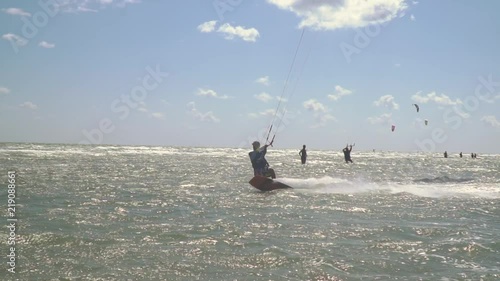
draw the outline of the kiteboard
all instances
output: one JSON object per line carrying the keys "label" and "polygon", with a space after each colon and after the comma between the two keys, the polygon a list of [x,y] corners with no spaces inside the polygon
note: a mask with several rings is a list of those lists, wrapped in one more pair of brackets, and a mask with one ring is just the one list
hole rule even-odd
{"label": "kiteboard", "polygon": [[269,191],[277,189],[281,189],[292,188],[292,187],[285,184],[266,177],[256,175],[249,182],[252,186],[262,191]]}

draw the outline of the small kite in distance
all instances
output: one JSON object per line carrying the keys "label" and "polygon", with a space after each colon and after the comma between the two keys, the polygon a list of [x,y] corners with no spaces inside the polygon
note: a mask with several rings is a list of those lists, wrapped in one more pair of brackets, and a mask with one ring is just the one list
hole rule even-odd
{"label": "small kite in distance", "polygon": [[416,108],[417,112],[419,112],[419,106],[416,104],[411,104],[414,105]]}
{"label": "small kite in distance", "polygon": [[425,120],[425,124],[427,127],[428,123],[428,120],[426,118]]}
{"label": "small kite in distance", "polygon": [[393,133],[395,129],[395,125],[392,125],[391,129],[392,131]]}

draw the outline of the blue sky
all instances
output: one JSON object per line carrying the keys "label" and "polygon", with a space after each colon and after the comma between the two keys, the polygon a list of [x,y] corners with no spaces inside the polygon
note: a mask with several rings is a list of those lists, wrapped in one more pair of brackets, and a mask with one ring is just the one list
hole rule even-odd
{"label": "blue sky", "polygon": [[356,143],[356,149],[369,150],[500,153],[500,39],[498,35],[500,1],[475,1],[333,0],[329,1],[281,0],[150,1],[144,0],[65,0],[21,1],[7,0],[0,3],[0,142],[92,143],[106,144],[248,147],[255,138],[264,141],[276,110],[283,121],[274,122],[275,148],[299,148],[305,143],[309,149],[340,149],[347,143]]}

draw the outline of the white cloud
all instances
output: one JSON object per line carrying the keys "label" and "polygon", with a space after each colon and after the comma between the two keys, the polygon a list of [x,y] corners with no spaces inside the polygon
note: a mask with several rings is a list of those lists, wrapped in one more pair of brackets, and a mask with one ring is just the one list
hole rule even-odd
{"label": "white cloud", "polygon": [[301,18],[300,27],[311,27],[315,29],[331,30],[341,28],[360,27],[387,22],[401,15],[408,7],[405,0],[313,0],[268,0],[268,2],[275,5],[281,9],[291,11]]}
{"label": "white cloud", "polygon": [[416,21],[416,19],[414,15],[412,15],[414,14],[410,15],[410,20],[412,21]]}
{"label": "white cloud", "polygon": [[258,95],[254,95],[255,98],[263,102],[267,102],[273,99],[274,98],[270,95],[264,92],[262,92],[262,93]]}
{"label": "white cloud", "polygon": [[[461,110],[458,106],[454,106],[454,113],[463,118],[464,119],[466,119],[470,118],[471,115],[469,113],[461,111]],[[449,123],[452,121],[445,121],[445,123]]]}
{"label": "white cloud", "polygon": [[31,15],[30,13],[18,8],[6,8],[2,9],[2,11],[7,14],[19,16],[24,17],[30,17]]}
{"label": "white cloud", "polygon": [[327,122],[330,121],[336,121],[336,119],[333,115],[326,113],[322,114],[315,114],[314,119],[315,117],[316,123],[311,126],[311,128],[318,128],[326,126]]}
{"label": "white cloud", "polygon": [[371,117],[367,118],[368,122],[369,122],[372,124],[388,124],[392,123],[392,113],[385,113],[379,116]]}
{"label": "white cloud", "polygon": [[398,68],[402,66],[401,65],[400,63],[396,63],[395,62],[394,67]]}
{"label": "white cloud", "polygon": [[10,93],[10,90],[8,88],[4,87],[0,87],[0,95],[5,95]]}
{"label": "white cloud", "polygon": [[215,29],[215,28],[217,21],[215,20],[211,21],[210,21],[200,24],[198,27],[198,29],[200,32],[207,33],[213,32]]}
{"label": "white cloud", "polygon": [[304,108],[310,111],[317,112],[326,112],[327,110],[325,106],[321,103],[315,100],[315,99],[311,99],[306,101],[303,103]]}
{"label": "white cloud", "polygon": [[222,96],[219,95],[214,91],[210,89],[207,89],[199,88],[197,93],[196,94],[197,96],[201,96],[206,97],[220,99],[226,99],[230,98],[226,95]]}
{"label": "white cloud", "polygon": [[487,97],[489,98],[483,96],[479,97],[480,100],[491,104],[495,103],[496,100],[500,99],[500,93],[499,95],[491,97]]}
{"label": "white cloud", "polygon": [[222,33],[225,35],[225,39],[230,40],[234,39],[235,36],[240,38],[248,42],[255,42],[256,40],[260,35],[257,29],[253,28],[247,28],[240,26],[232,26],[228,23],[224,24],[218,28],[217,32]]}
{"label": "white cloud", "polygon": [[381,96],[378,100],[374,101],[374,105],[378,106],[382,106],[387,107],[392,109],[397,110],[399,109],[399,105],[394,101],[394,97],[391,95],[383,95],[385,96]]}
{"label": "white cloud", "polygon": [[91,12],[95,13],[99,11],[95,9],[92,9],[84,7],[79,6],[77,9],[78,12]]}
{"label": "white cloud", "polygon": [[143,101],[141,101],[138,103],[139,107],[138,106],[137,111],[146,113],[150,111],[149,110],[148,111],[147,106],[145,102]]}
{"label": "white cloud", "polygon": [[254,82],[267,86],[269,85],[269,76],[265,76],[263,77],[259,78]]}
{"label": "white cloud", "polygon": [[480,120],[487,124],[488,124],[493,127],[497,127],[500,128],[500,121],[496,119],[496,117],[492,115],[487,115],[489,116],[483,116]]}
{"label": "white cloud", "polygon": [[45,48],[54,48],[55,46],[55,44],[46,42],[47,41],[43,41],[39,43],[39,46]]}
{"label": "white cloud", "polygon": [[19,105],[20,107],[25,108],[32,110],[36,110],[38,107],[37,105],[29,101],[25,102]]}
{"label": "white cloud", "polygon": [[328,98],[334,101],[336,101],[340,99],[343,96],[351,95],[352,93],[352,91],[344,88],[338,85],[336,85],[335,88],[335,93],[330,95],[328,95]]}
{"label": "white cloud", "polygon": [[275,109],[268,109],[266,110],[261,112],[255,113],[250,113],[249,112],[248,117],[253,118],[257,118],[265,116],[271,117],[275,115]]}
{"label": "white cloud", "polygon": [[57,0],[58,8],[63,12],[69,13],[90,12],[97,12],[111,6],[114,7],[123,8],[130,4],[134,4],[141,3],[141,0]]}
{"label": "white cloud", "polygon": [[289,101],[285,98],[281,97],[276,97],[277,100],[281,102],[287,102]]}
{"label": "white cloud", "polygon": [[154,112],[148,113],[150,112],[148,108],[147,109],[147,105],[144,101],[140,101],[138,104],[139,108],[138,106],[137,111],[144,113],[146,113],[147,116],[150,117],[161,120],[165,120],[165,114],[161,112]]}
{"label": "white cloud", "polygon": [[321,103],[314,99],[306,100],[303,104],[304,108],[314,113],[314,118],[317,122],[311,126],[311,128],[315,128],[324,127],[327,123],[329,121],[336,121],[335,117],[328,113],[328,108],[326,107]]}
{"label": "white cloud", "polygon": [[434,92],[429,93],[426,95],[421,95],[421,92],[417,93],[411,97],[415,102],[419,103],[423,103],[434,102],[438,104],[445,105],[457,105],[462,104],[462,102],[459,98],[454,101],[449,97],[443,94],[439,95],[438,95]]}
{"label": "white cloud", "polygon": [[242,26],[233,26],[229,23],[225,23],[216,29],[216,25],[217,21],[210,21],[203,23],[198,26],[198,30],[205,33],[210,33],[216,31],[216,32],[224,34],[224,38],[228,40],[232,40],[236,37],[238,37],[245,41],[251,42],[255,42],[260,35],[257,29],[253,28],[246,28]]}
{"label": "white cloud", "polygon": [[217,123],[221,120],[214,116],[214,114],[210,111],[206,113],[202,113],[196,109],[195,103],[193,102],[189,102],[187,105],[189,112],[194,119],[204,122],[212,122]]}
{"label": "white cloud", "polygon": [[153,112],[155,113],[151,113],[151,116],[157,119],[164,120],[165,118],[165,114],[160,112]]}
{"label": "white cloud", "polygon": [[28,42],[27,40],[22,37],[19,36],[11,33],[7,33],[7,34],[2,35],[2,39],[9,41],[18,46],[23,46],[27,44]]}

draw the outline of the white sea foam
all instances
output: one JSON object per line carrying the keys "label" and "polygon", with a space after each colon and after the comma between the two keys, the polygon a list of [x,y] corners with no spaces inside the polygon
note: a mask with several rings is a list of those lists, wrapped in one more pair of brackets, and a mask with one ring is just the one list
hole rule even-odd
{"label": "white sea foam", "polygon": [[295,188],[298,192],[328,193],[349,194],[373,192],[389,192],[394,194],[403,193],[409,193],[417,196],[424,197],[439,198],[443,197],[488,198],[500,198],[500,186],[491,185],[479,186],[472,184],[467,185],[463,184],[404,184],[367,182],[363,180],[351,180],[326,176],[319,178],[309,178],[305,179],[289,178],[280,178],[278,180]]}

